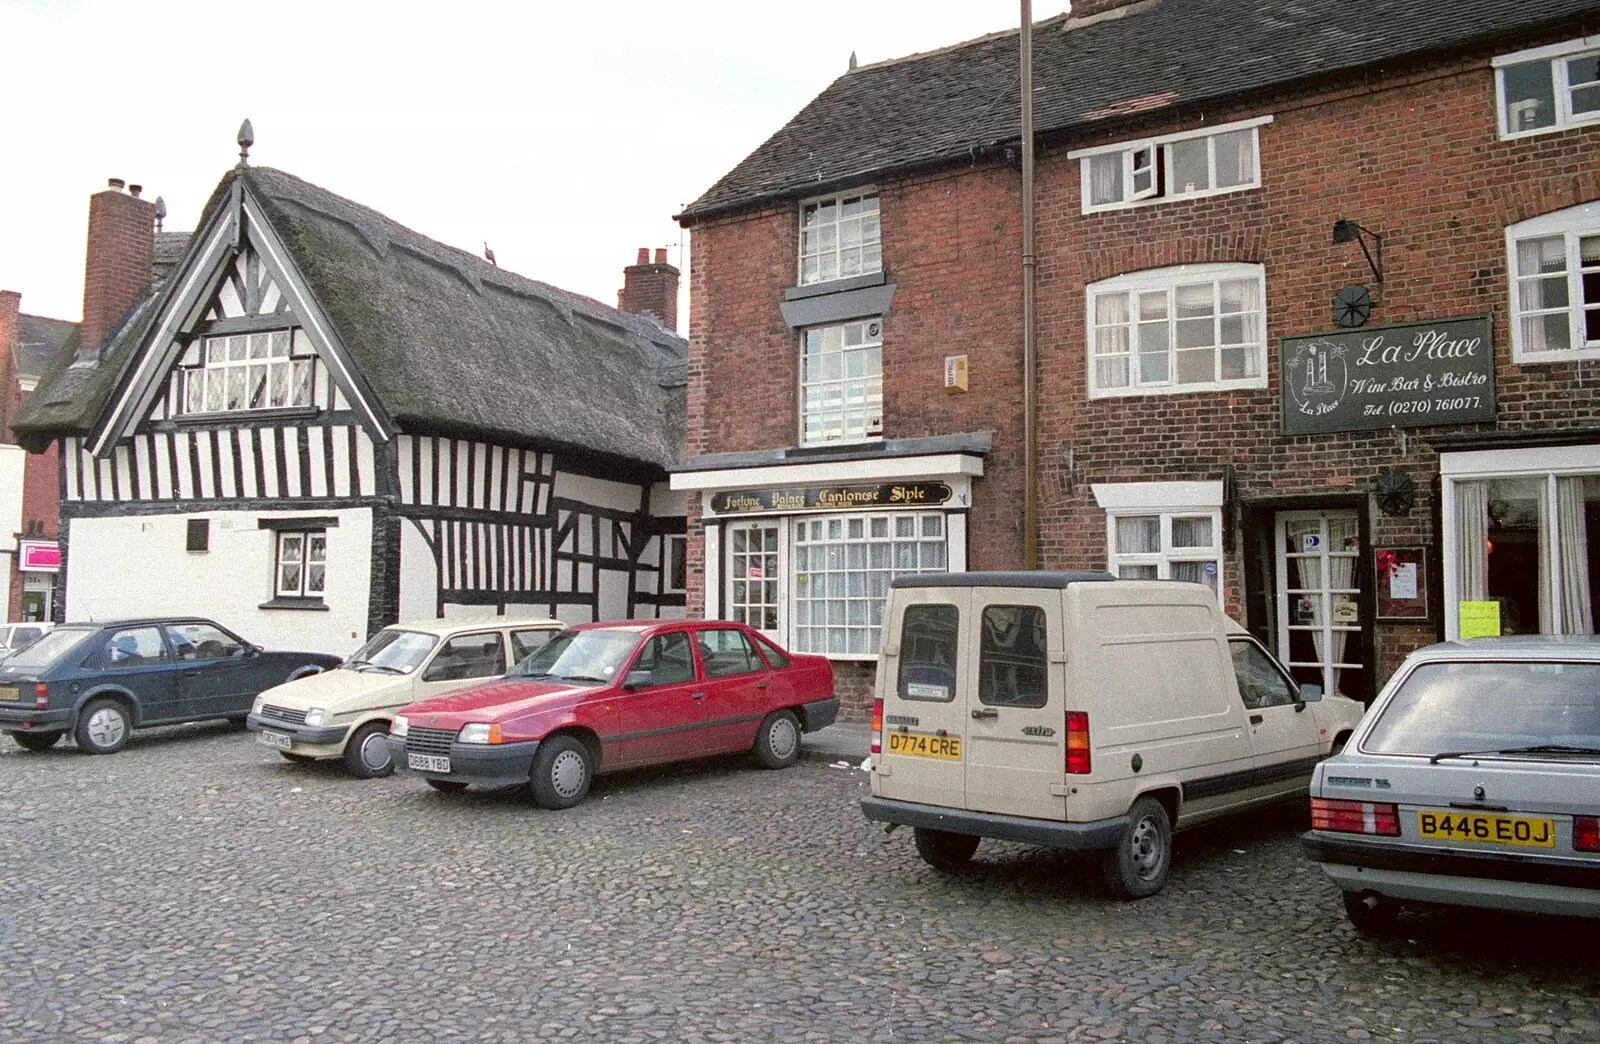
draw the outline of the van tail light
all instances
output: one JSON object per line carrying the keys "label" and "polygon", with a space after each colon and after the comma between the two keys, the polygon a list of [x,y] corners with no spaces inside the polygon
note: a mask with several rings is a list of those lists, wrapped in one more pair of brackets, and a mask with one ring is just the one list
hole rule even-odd
{"label": "van tail light", "polygon": [[870,753],[875,754],[881,754],[882,746],[881,741],[883,726],[883,698],[875,698],[872,705],[871,724],[871,740]]}
{"label": "van tail light", "polygon": [[1397,804],[1324,799],[1312,797],[1311,802],[1311,817],[1313,830],[1395,837],[1401,834]]}
{"label": "van tail light", "polygon": [[36,684],[35,689],[35,703],[36,709],[46,709],[48,700],[48,687],[46,683],[41,682]]}
{"label": "van tail light", "polygon": [[1586,816],[1575,816],[1573,820],[1573,847],[1575,851],[1600,852],[1600,817]]}
{"label": "van tail light", "polygon": [[1089,774],[1091,770],[1091,763],[1088,714],[1084,712],[1067,712],[1066,717],[1066,733],[1065,770],[1067,774]]}

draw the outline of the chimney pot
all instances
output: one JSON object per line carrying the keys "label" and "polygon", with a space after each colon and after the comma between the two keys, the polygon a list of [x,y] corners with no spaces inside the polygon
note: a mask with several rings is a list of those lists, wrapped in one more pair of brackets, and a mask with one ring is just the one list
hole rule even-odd
{"label": "chimney pot", "polygon": [[120,191],[125,187],[125,183],[124,179],[118,178],[108,178],[108,187],[111,189]]}
{"label": "chimney pot", "polygon": [[135,198],[140,198],[142,191],[142,185],[134,184],[128,186],[129,194]]}
{"label": "chimney pot", "polygon": [[90,195],[85,271],[83,321],[80,326],[80,344],[86,351],[98,351],[130,310],[150,292],[155,234],[156,204],[122,192],[125,182],[121,179],[109,179],[110,190]]}
{"label": "chimney pot", "polygon": [[639,248],[636,264],[643,265],[649,263],[650,257],[649,248]]}
{"label": "chimney pot", "polygon": [[654,264],[667,264],[667,252],[666,248],[656,248],[654,258]]}

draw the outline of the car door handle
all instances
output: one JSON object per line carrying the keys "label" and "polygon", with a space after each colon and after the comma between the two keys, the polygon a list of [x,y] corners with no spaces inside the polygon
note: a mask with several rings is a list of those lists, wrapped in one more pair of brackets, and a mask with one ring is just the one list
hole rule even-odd
{"label": "car door handle", "polygon": [[971,711],[971,717],[974,719],[979,719],[998,718],[998,710],[994,708],[979,708]]}
{"label": "car door handle", "polygon": [[1251,714],[1249,717],[1250,724],[1255,725],[1262,724],[1264,719],[1262,714]]}
{"label": "car door handle", "polygon": [[706,692],[697,692],[691,694],[691,698],[695,700],[703,700],[707,694]]}
{"label": "car door handle", "polygon": [[767,689],[770,684],[768,680],[764,679],[756,683],[755,687],[759,689]]}

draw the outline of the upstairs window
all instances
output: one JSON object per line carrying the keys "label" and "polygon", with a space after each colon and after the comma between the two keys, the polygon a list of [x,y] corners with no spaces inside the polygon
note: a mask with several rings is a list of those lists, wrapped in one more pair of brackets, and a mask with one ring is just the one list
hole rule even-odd
{"label": "upstairs window", "polygon": [[1559,362],[1600,357],[1600,203],[1592,203],[1540,216],[1509,227],[1507,233],[1511,277],[1513,360],[1519,363]]}
{"label": "upstairs window", "polygon": [[834,196],[804,203],[801,208],[801,240],[799,280],[802,286],[879,272],[882,267],[878,195],[874,192]]}
{"label": "upstairs window", "polygon": [[312,405],[312,358],[291,358],[291,332],[284,331],[205,338],[200,366],[185,371],[183,406],[185,414],[219,413]]}
{"label": "upstairs window", "polygon": [[1259,264],[1206,264],[1145,271],[1088,285],[1089,397],[1100,397],[1265,387],[1264,269]]}
{"label": "upstairs window", "polygon": [[1500,131],[1502,139],[1547,132],[1600,120],[1600,35],[1494,58]]}
{"label": "upstairs window", "polygon": [[1258,128],[1272,119],[1268,117],[1206,130],[1071,152],[1068,157],[1081,160],[1083,212],[1120,209],[1140,204],[1206,196],[1257,188],[1260,184]]}
{"label": "upstairs window", "polygon": [[882,435],[882,320],[874,319],[806,330],[802,335],[800,436],[803,446],[839,441],[858,441]]}

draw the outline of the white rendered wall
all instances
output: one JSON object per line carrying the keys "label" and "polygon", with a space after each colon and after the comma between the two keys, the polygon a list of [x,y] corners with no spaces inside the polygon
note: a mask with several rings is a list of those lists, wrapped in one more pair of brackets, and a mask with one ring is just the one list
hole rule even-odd
{"label": "white rendered wall", "polygon": [[[24,475],[26,452],[16,445],[0,444],[0,543],[9,543],[11,553],[16,551],[15,540],[10,536],[22,530],[22,514]],[[10,620],[9,596],[10,592],[9,570],[0,570],[6,582],[0,584],[0,621]]]}
{"label": "white rendered wall", "polygon": [[[317,512],[317,517],[337,517],[339,525],[328,528],[327,611],[259,609],[273,595],[274,531],[258,528],[260,518],[307,516],[309,512],[217,511],[103,518],[74,518],[69,527],[66,619],[73,621],[139,616],[191,614],[211,618],[251,641],[272,649],[348,654],[366,638],[370,589],[372,522],[369,508]],[[210,518],[210,550],[202,553],[185,550],[189,518]]]}
{"label": "white rendered wall", "polygon": [[438,569],[435,556],[417,523],[409,519],[401,519],[400,524],[400,553],[398,621],[403,622],[417,622],[435,619],[438,614]]}

